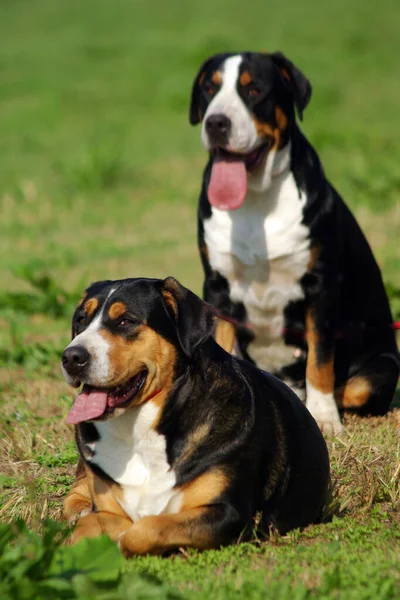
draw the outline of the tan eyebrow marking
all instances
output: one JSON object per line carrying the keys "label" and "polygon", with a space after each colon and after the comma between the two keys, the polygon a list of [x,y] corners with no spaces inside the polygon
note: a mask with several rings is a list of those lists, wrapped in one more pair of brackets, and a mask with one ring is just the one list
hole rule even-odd
{"label": "tan eyebrow marking", "polygon": [[122,302],[118,301],[114,303],[109,307],[108,314],[111,319],[116,319],[125,313],[127,309],[126,305]]}
{"label": "tan eyebrow marking", "polygon": [[239,81],[242,86],[246,86],[250,84],[253,80],[251,75],[249,71],[244,71],[240,76]]}
{"label": "tan eyebrow marking", "polygon": [[203,71],[200,76],[198,82],[200,86],[203,84],[205,76],[205,72]]}
{"label": "tan eyebrow marking", "polygon": [[285,129],[288,123],[288,119],[286,115],[281,108],[282,107],[276,106],[275,111],[275,118],[279,129],[282,131]]}
{"label": "tan eyebrow marking", "polygon": [[211,79],[212,83],[215,85],[221,85],[222,81],[222,76],[220,71],[215,71],[212,76]]}
{"label": "tan eyebrow marking", "polygon": [[99,303],[98,299],[96,298],[90,298],[85,304],[83,309],[87,312],[88,316],[92,316],[92,315],[98,307]]}

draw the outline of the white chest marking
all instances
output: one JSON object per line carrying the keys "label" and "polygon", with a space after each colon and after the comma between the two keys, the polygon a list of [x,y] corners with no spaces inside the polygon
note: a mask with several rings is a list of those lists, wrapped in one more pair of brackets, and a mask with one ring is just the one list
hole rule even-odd
{"label": "white chest marking", "polygon": [[132,520],[136,521],[144,516],[178,512],[181,504],[181,493],[174,489],[176,482],[176,477],[167,460],[166,447],[166,439],[152,428],[152,424],[159,410],[155,404],[150,401],[142,406],[132,408],[120,416],[104,422],[94,423],[101,438],[94,443],[94,455],[92,461],[121,486],[123,491],[124,501],[119,501],[122,507]]}
{"label": "white chest marking", "polygon": [[249,347],[249,353],[261,368],[273,370],[293,361],[293,349],[284,344],[281,335],[284,324],[284,309],[289,302],[301,299],[304,295],[299,281],[306,271],[310,254],[309,247],[308,228],[302,224],[305,195],[300,195],[291,171],[287,171],[273,180],[268,192],[256,195],[249,192],[242,206],[237,211],[221,211],[213,207],[211,218],[204,221],[205,238],[212,268],[218,271],[229,281],[231,300],[245,303],[249,320],[255,330],[256,337]]}

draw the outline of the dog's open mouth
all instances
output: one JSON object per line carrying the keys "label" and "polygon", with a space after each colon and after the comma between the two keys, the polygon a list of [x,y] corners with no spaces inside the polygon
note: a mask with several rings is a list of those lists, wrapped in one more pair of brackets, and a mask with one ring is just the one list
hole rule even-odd
{"label": "dog's open mouth", "polygon": [[263,161],[270,147],[271,143],[266,143],[261,146],[246,156],[246,161],[245,159],[246,167],[246,171],[250,172],[256,169]]}
{"label": "dog's open mouth", "polygon": [[213,151],[214,159],[212,165],[210,180],[208,188],[208,198],[212,206],[222,210],[235,210],[241,206],[246,196],[247,190],[247,174],[252,172],[261,165],[271,145],[271,142],[267,142],[247,154],[232,153],[220,148]]}
{"label": "dog's open mouth", "polygon": [[258,147],[254,150],[248,154],[236,153],[230,152],[224,149],[218,148],[213,151],[214,157],[221,160],[234,161],[236,160],[241,161],[245,164],[246,171],[250,172],[256,169],[262,162],[267,152],[271,145],[271,143],[267,142]]}
{"label": "dog's open mouth", "polygon": [[101,388],[88,385],[84,385],[81,391],[76,398],[74,403],[66,419],[66,423],[71,424],[77,424],[86,421],[90,421],[111,413],[117,408],[123,408],[129,405],[142,388],[146,379],[147,372],[143,371],[131,378],[128,382],[123,385],[110,388]]}

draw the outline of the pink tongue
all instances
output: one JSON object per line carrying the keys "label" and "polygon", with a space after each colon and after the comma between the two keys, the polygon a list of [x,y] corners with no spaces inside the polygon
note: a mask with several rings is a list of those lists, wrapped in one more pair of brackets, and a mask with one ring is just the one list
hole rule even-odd
{"label": "pink tongue", "polygon": [[211,205],[222,210],[234,210],[240,207],[245,198],[247,190],[247,177],[244,159],[237,156],[222,155],[218,153],[214,160],[212,168],[210,182],[208,188],[208,198]]}
{"label": "pink tongue", "polygon": [[66,418],[66,424],[77,424],[86,421],[92,420],[102,415],[105,411],[107,407],[107,401],[108,395],[106,391],[100,389],[84,386],[82,392],[77,396],[73,405],[69,413]]}

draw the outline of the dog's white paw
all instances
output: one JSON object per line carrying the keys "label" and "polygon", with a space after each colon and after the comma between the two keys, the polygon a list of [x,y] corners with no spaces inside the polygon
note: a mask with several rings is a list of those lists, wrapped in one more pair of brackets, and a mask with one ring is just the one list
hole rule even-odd
{"label": "dog's white paw", "polygon": [[318,418],[313,415],[322,433],[323,433],[329,436],[336,436],[340,435],[344,432],[344,428],[341,422],[339,417],[337,418],[327,418],[323,415],[324,416]]}
{"label": "dog's white paw", "polygon": [[312,385],[307,385],[307,397],[306,406],[316,421],[323,433],[327,435],[340,435],[344,430],[333,394],[324,394],[311,386]]}

